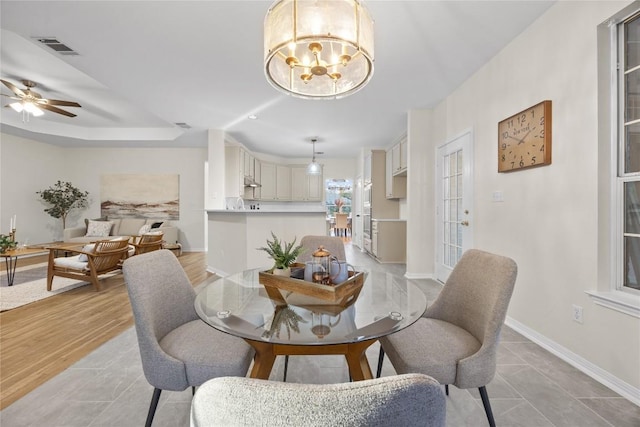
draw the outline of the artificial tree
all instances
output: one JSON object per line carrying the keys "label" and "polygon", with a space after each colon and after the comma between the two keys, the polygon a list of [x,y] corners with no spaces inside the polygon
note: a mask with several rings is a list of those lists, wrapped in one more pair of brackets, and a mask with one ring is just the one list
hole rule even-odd
{"label": "artificial tree", "polygon": [[54,185],[44,190],[35,192],[39,194],[43,201],[52,206],[43,210],[53,217],[62,219],[62,227],[66,229],[66,220],[67,216],[72,209],[80,209],[88,207],[88,191],[82,191],[69,182],[65,182],[58,180]]}

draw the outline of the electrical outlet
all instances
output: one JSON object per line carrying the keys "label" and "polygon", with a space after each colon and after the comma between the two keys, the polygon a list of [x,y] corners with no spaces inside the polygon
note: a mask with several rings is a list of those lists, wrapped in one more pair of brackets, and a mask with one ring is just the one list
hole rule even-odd
{"label": "electrical outlet", "polygon": [[583,308],[580,306],[574,304],[572,307],[573,320],[577,322],[582,324],[583,322]]}

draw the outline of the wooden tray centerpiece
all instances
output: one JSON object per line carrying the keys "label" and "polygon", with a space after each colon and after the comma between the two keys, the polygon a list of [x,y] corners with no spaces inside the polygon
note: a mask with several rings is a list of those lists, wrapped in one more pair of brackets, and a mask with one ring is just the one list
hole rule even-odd
{"label": "wooden tray centerpiece", "polygon": [[[324,300],[337,305],[353,300],[358,296],[366,277],[365,272],[349,272],[349,279],[341,283],[328,285],[316,283],[284,276],[273,275],[269,270],[259,272],[259,281],[266,289],[270,296],[274,294],[270,290],[288,291]],[[304,264],[295,264],[291,267],[304,267]]]}

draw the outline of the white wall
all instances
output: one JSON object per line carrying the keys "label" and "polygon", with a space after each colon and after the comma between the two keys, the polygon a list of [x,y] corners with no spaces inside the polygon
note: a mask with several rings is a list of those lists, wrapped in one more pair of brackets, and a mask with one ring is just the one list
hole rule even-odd
{"label": "white wall", "polygon": [[28,238],[30,243],[47,242],[62,239],[62,223],[42,211],[45,207],[35,192],[51,186],[58,180],[69,181],[82,190],[89,191],[90,207],[82,211],[73,211],[67,220],[67,227],[81,224],[84,218],[100,217],[100,177],[104,174],[160,173],[180,175],[180,219],[171,222],[180,228],[179,239],[185,251],[201,251],[205,249],[204,222],[204,165],[207,158],[207,150],[202,148],[64,148],[2,134],[1,138],[2,160],[1,180],[2,188],[2,209],[0,221],[5,221],[8,229],[10,215],[18,214],[18,242]]}
{"label": "white wall", "polygon": [[[0,134],[0,193],[1,197],[0,210],[0,233],[9,234],[10,217],[15,214],[17,218],[17,226],[16,239],[19,243],[42,243],[60,239],[62,235],[62,221],[53,218],[43,211],[49,206],[42,203],[40,197],[36,192],[45,189],[54,184],[58,180],[66,181],[71,179],[68,168],[57,167],[66,162],[63,151],[56,147],[5,134]],[[81,183],[75,182],[76,186],[84,189]]]}
{"label": "white wall", "polygon": [[[409,117],[409,142],[408,273],[416,275],[433,275],[433,263],[418,259],[414,254],[429,254],[433,244],[433,220],[428,200],[433,201],[433,175],[435,147],[467,129],[473,129],[474,137],[475,198],[474,205],[474,241],[476,247],[512,257],[518,264],[518,278],[508,314],[511,321],[571,358],[582,362],[607,376],[619,386],[638,393],[640,386],[640,319],[592,304],[584,290],[597,290],[598,218],[598,167],[597,26],[631,2],[607,2],[558,2],[457,90],[431,111],[412,112]],[[502,174],[497,173],[497,125],[499,121],[545,99],[553,101],[553,158],[550,166]],[[572,303],[584,307],[584,324],[571,321]],[[491,193],[496,190],[504,191],[504,203],[491,202]],[[422,184],[431,185],[427,191],[416,187]]]}

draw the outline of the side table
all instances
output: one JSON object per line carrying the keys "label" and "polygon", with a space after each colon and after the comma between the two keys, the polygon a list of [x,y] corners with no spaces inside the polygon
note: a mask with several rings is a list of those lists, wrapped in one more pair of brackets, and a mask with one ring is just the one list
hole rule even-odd
{"label": "side table", "polygon": [[178,257],[182,255],[182,247],[180,243],[176,243],[174,244],[165,244],[163,245],[163,249],[167,249],[172,251],[176,257]]}

